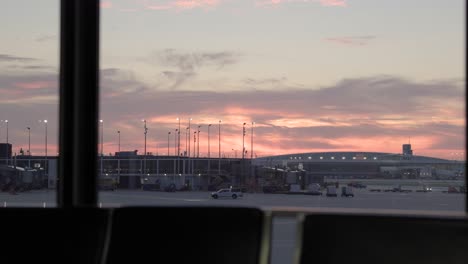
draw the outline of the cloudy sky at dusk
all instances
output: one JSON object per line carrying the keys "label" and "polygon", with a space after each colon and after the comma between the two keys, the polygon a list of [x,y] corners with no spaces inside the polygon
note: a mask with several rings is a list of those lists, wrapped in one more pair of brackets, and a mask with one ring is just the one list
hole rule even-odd
{"label": "cloudy sky at dusk", "polygon": [[[190,0],[101,0],[101,117],[104,121],[104,153],[116,152],[120,129],[122,150],[143,150],[144,133],[142,119],[146,119],[148,128],[147,151],[167,155],[168,131],[170,131],[170,152],[174,155],[174,133],[181,118],[181,149],[185,150],[187,119],[192,118],[191,144],[193,149],[193,133],[200,124],[200,155],[207,155],[208,124],[212,124],[210,131],[211,154],[217,156],[219,120],[221,120],[221,146],[225,157],[242,151],[242,124],[246,123],[245,147],[250,157],[251,124],[254,120],[254,155],[259,156],[292,153],[328,151],[368,151],[400,153],[402,144],[411,140],[415,154],[454,159],[463,158],[465,151],[465,71],[464,0],[420,0]],[[2,43],[0,47],[0,120],[9,120],[9,142],[13,144],[14,152],[27,147],[28,140],[27,127],[31,127],[31,154],[42,154],[44,150],[44,124],[38,120],[48,119],[49,153],[57,153],[59,0],[6,0],[0,12]],[[6,122],[0,122],[0,142],[6,141]]]}

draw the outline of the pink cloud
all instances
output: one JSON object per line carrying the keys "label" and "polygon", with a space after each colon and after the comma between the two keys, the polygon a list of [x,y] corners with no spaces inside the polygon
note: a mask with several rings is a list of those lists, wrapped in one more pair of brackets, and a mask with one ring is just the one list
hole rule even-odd
{"label": "pink cloud", "polygon": [[211,7],[215,6],[219,4],[219,1],[217,0],[179,0],[174,2],[173,1],[174,6],[184,9],[190,9],[200,7]]}
{"label": "pink cloud", "polygon": [[32,82],[22,82],[14,83],[14,86],[25,89],[38,89],[50,87],[56,85],[56,83],[55,82],[45,81],[34,81]]}
{"label": "pink cloud", "polygon": [[135,8],[122,8],[120,9],[119,10],[119,11],[124,12],[135,12],[139,10]]}
{"label": "pink cloud", "polygon": [[345,0],[321,0],[320,2],[322,6],[336,6],[345,7],[347,5],[347,1]]}
{"label": "pink cloud", "polygon": [[164,4],[166,5],[148,5],[144,8],[151,10],[167,10],[172,8],[172,6],[168,4]]}
{"label": "pink cloud", "polygon": [[112,8],[112,2],[110,1],[101,1],[100,6],[101,8],[106,9]]}
{"label": "pink cloud", "polygon": [[[146,0],[141,2],[146,10],[188,10],[192,9],[201,8],[208,9],[216,7],[227,1],[217,0],[179,0],[153,1]],[[256,6],[265,7],[271,7],[278,6],[282,4],[293,3],[317,3],[322,6],[341,7],[347,7],[347,0],[255,0],[254,2]]]}
{"label": "pink cloud", "polygon": [[218,0],[178,0],[174,1],[167,1],[162,3],[158,2],[158,3],[145,2],[144,4],[146,9],[151,10],[167,10],[172,9],[179,10],[183,10],[199,8],[210,8],[218,6],[221,2]]}
{"label": "pink cloud", "polygon": [[347,0],[264,0],[260,1],[256,1],[256,6],[277,6],[281,4],[291,3],[296,2],[303,3],[318,2],[323,6],[332,6],[343,7],[347,6]]}
{"label": "pink cloud", "polygon": [[366,45],[372,40],[376,38],[376,36],[372,36],[371,35],[367,36],[359,36],[341,37],[337,37],[327,38],[324,40],[331,42],[333,42],[339,44],[355,46],[361,46]]}

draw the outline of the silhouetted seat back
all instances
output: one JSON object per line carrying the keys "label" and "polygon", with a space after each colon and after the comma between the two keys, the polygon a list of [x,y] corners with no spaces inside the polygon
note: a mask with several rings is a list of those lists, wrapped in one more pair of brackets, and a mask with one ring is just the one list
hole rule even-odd
{"label": "silhouetted seat back", "polygon": [[201,263],[205,264],[214,263],[218,264],[222,263],[251,264],[258,263],[261,239],[263,214],[260,210],[247,208],[179,207],[131,207],[115,209],[113,217],[111,242],[109,248],[108,263]]}
{"label": "silhouetted seat back", "polygon": [[0,210],[0,263],[99,263],[102,257],[103,249],[105,242],[106,228],[109,217],[109,212],[104,210],[88,208],[78,209],[40,208],[5,208]]}
{"label": "silhouetted seat back", "polygon": [[350,263],[369,264],[380,263],[385,264],[446,263],[467,263],[468,257],[468,222],[463,219],[441,219],[380,216],[332,215],[310,215],[305,218],[303,234],[301,259],[300,263],[343,264]]}

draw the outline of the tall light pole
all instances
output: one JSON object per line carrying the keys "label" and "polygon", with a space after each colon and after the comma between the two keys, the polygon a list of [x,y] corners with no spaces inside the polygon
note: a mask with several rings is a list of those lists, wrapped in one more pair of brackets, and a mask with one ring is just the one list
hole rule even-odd
{"label": "tall light pole", "polygon": [[[197,141],[196,139],[197,131],[194,131],[194,152],[193,150],[194,157],[195,159],[196,153],[196,141]],[[193,172],[191,172],[193,175],[194,171],[194,165],[195,161],[193,160],[192,159],[191,166],[191,171]]]}
{"label": "tall light pole", "polygon": [[[120,130],[117,131],[118,135],[118,152],[120,156],[121,147],[120,149],[121,143],[121,134]],[[117,162],[118,162],[118,179],[120,179],[120,170],[121,172],[120,163],[120,157]]]}
{"label": "tall light pole", "polygon": [[[3,122],[3,120],[0,120],[0,136],[1,134],[1,129],[2,125],[1,127],[1,122]],[[0,141],[1,143],[1,139]],[[6,147],[6,149],[7,149],[7,148]],[[6,154],[6,156],[7,156],[7,155]]]}
{"label": "tall light pole", "polygon": [[100,155],[102,158],[103,154],[103,120],[101,120],[103,119],[99,120],[100,124],[101,135],[100,139],[101,143],[100,141],[101,144]]}
{"label": "tall light pole", "polygon": [[190,140],[191,130],[191,122],[192,118],[189,118],[188,133],[189,136],[188,141],[188,156],[190,159],[190,144],[191,138]]}
{"label": "tall light pole", "polygon": [[190,142],[189,137],[190,133],[189,131],[189,127],[186,127],[185,140],[185,156],[189,155],[188,154],[188,150],[187,148],[189,140]]}
{"label": "tall light pole", "polygon": [[30,138],[31,128],[29,127],[27,127],[28,131],[28,155],[31,156],[30,147]]}
{"label": "tall light pole", "polygon": [[147,138],[147,133],[148,129],[147,127],[147,123],[146,119],[141,120],[144,122],[144,160],[143,173],[146,173],[146,158],[147,152],[146,148]]}
{"label": "tall light pole", "polygon": [[144,154],[146,157],[146,147],[147,133],[148,129],[147,126],[146,119],[143,119],[142,122],[144,122]]}
{"label": "tall light pole", "polygon": [[178,131],[177,129],[178,134],[177,147],[178,145],[177,152],[177,156],[180,156],[180,118],[175,119],[178,121]]}
{"label": "tall light pole", "polygon": [[101,129],[101,136],[100,140],[101,142],[100,159],[100,175],[102,178],[103,172],[103,120],[101,120],[103,119],[99,120]]}
{"label": "tall light pole", "polygon": [[254,126],[255,122],[252,121],[251,132],[251,159],[253,159],[253,142]]}
{"label": "tall light pole", "polygon": [[243,123],[243,141],[242,145],[243,143],[242,148],[242,159],[244,159],[245,153],[245,148],[244,144],[246,132],[245,127],[246,123]]}
{"label": "tall light pole", "polygon": [[180,118],[177,118],[178,123],[177,138],[178,136],[177,144],[178,148],[177,146],[177,173],[180,173],[180,161],[179,163],[180,155],[180,132],[181,134],[180,127]]}
{"label": "tall light pole", "polygon": [[46,176],[47,174],[48,176],[48,170],[47,172],[48,167],[47,158],[47,126],[48,120],[44,120],[45,126],[45,162],[46,160],[45,165]]}
{"label": "tall light pole", "polygon": [[[185,140],[185,151],[184,155],[186,158],[188,154],[187,149],[188,143],[190,142],[190,138],[189,127],[186,127]],[[188,156],[188,158],[187,162],[185,160],[183,161],[184,167],[184,173],[190,173],[190,156]],[[186,162],[187,163],[187,168],[185,167]]]}
{"label": "tall light pole", "polygon": [[[174,140],[174,153],[176,156],[177,146],[177,135],[178,129],[175,129]],[[177,166],[176,168],[177,164],[176,163],[177,161],[174,156],[174,176],[177,172]]]}
{"label": "tall light pole", "polygon": [[191,143],[191,122],[192,118],[189,118],[188,129],[188,161],[189,173],[191,173],[191,167],[192,169],[191,163],[192,161],[190,160],[191,156],[190,141]]}
{"label": "tall light pole", "polygon": [[177,148],[177,135],[178,129],[175,129],[174,140],[174,153],[176,156],[177,152],[176,154]]}
{"label": "tall light pole", "polygon": [[199,157],[199,153],[200,137],[200,131],[201,125],[198,125],[198,129],[197,132],[198,136],[197,143],[197,158]]}
{"label": "tall light pole", "polygon": [[170,150],[169,152],[170,148],[170,136],[171,132],[168,132],[168,143],[167,147],[168,145],[167,150],[167,154],[169,157],[170,153]]}
{"label": "tall light pole", "polygon": [[221,124],[222,120],[219,120],[219,133],[218,137],[219,141],[219,149],[218,154],[219,152],[218,165],[218,176],[220,175],[221,165],[221,132],[220,134],[221,130]]}
{"label": "tall light pole", "polygon": [[209,124],[208,127],[208,158],[210,158],[210,128],[212,124]]}
{"label": "tall light pole", "polygon": [[31,128],[29,127],[27,127],[28,131],[28,153],[29,157],[28,162],[28,166],[30,169],[31,150],[30,152],[30,134],[31,130],[30,132]]}
{"label": "tall light pole", "polygon": [[39,122],[43,122],[45,127],[45,163],[44,167],[45,171],[45,174],[48,175],[47,170],[47,126],[48,120],[39,120]]}
{"label": "tall light pole", "polygon": [[8,126],[8,122],[10,121],[6,120],[2,120],[5,124],[6,122],[6,145],[7,143],[6,152],[6,156],[5,154],[6,162],[7,166],[9,163],[9,153],[8,149],[9,150],[8,146],[9,140],[8,135],[9,137]]}
{"label": "tall light pole", "polygon": [[6,126],[6,142],[8,145],[9,141],[9,130],[8,126],[9,122],[8,120],[5,120]]}
{"label": "tall light pole", "polygon": [[196,149],[196,145],[197,139],[196,141],[197,131],[194,131],[194,157],[196,157],[196,153],[197,153]]}
{"label": "tall light pole", "polygon": [[121,132],[119,131],[121,130],[117,131],[118,135],[118,152],[122,151],[121,150],[120,145],[121,147],[121,137],[120,139],[121,133],[120,135]]}

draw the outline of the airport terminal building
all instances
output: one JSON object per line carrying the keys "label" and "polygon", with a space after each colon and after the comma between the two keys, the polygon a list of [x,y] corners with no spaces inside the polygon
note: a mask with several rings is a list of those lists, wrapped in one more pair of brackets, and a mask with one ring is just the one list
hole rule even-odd
{"label": "airport terminal building", "polygon": [[[179,189],[185,185],[200,190],[236,185],[258,190],[265,186],[279,185],[299,183],[305,186],[311,183],[323,183],[325,179],[396,179],[437,180],[463,180],[465,172],[465,162],[414,155],[409,144],[404,144],[402,154],[373,152],[321,152],[292,154],[262,157],[253,159],[217,158],[174,156],[140,155],[135,151],[126,151],[118,152],[113,155],[97,157],[98,161],[98,174],[100,178],[111,178],[118,182],[118,188],[137,189],[147,185],[162,189],[171,184],[175,184]],[[8,170],[23,168],[27,168],[40,178],[44,187],[54,188],[56,183],[57,156],[52,157],[21,155],[12,157],[10,153],[7,158],[3,157],[1,163],[4,169],[0,169],[0,183],[9,177]]]}
{"label": "airport terminal building", "polygon": [[414,155],[409,144],[404,144],[402,154],[371,152],[328,152],[306,153],[282,155],[258,158],[253,161],[253,165],[259,167],[303,172],[309,177],[322,177],[360,179],[431,179],[436,180],[440,179],[455,180],[460,180],[464,179],[465,167],[465,162],[461,161],[451,160]]}

